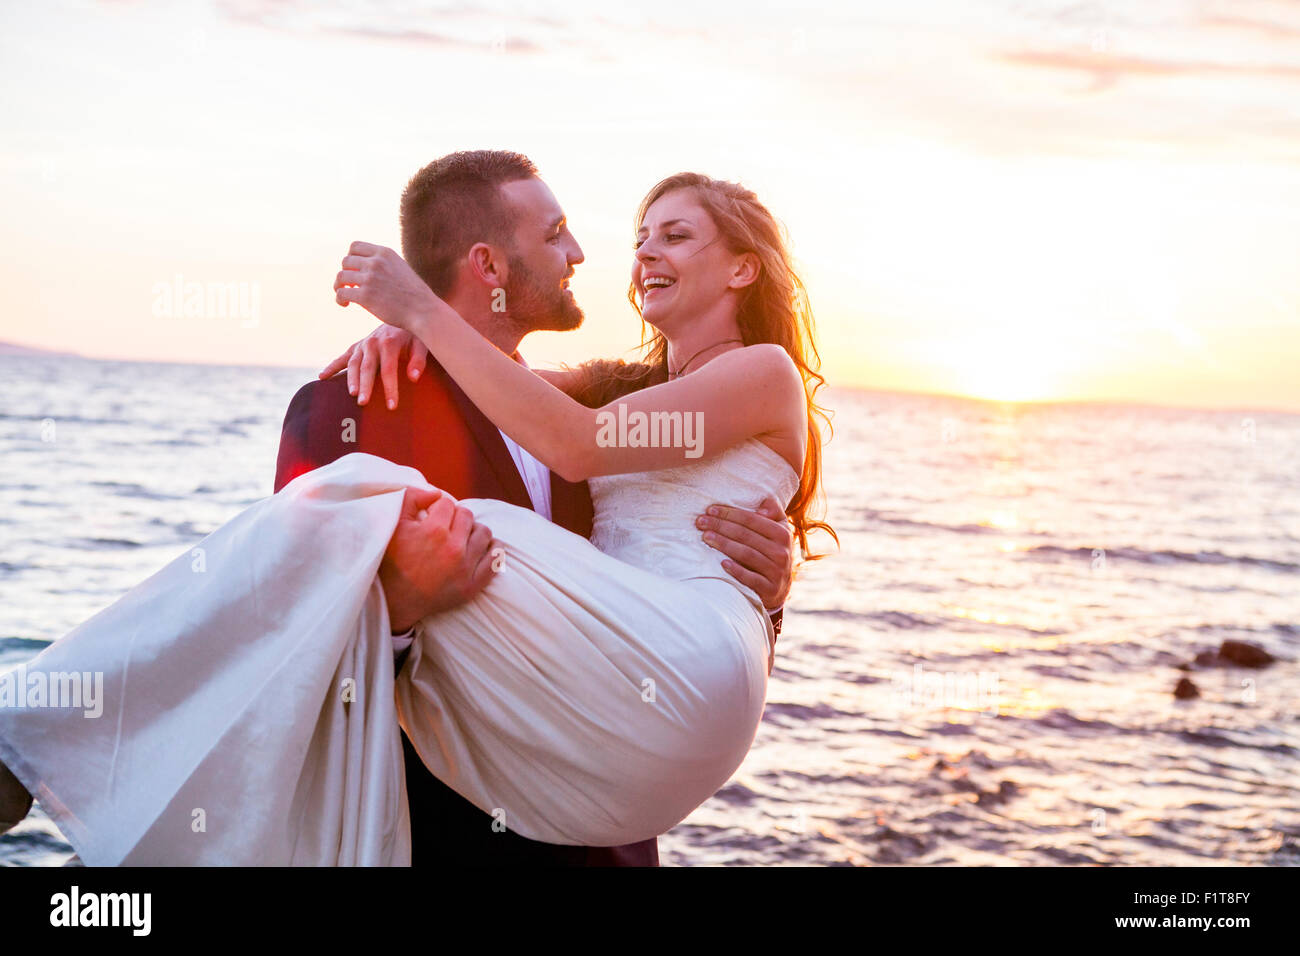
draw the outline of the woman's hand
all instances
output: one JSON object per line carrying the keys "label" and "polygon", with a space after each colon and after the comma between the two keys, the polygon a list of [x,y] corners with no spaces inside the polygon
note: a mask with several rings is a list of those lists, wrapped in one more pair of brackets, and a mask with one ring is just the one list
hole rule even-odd
{"label": "woman's hand", "polygon": [[445,304],[393,249],[358,241],[352,243],[334,283],[337,304],[346,307],[354,301],[386,324],[418,334],[421,323]]}
{"label": "woman's hand", "polygon": [[408,356],[405,367],[407,376],[412,382],[417,381],[427,366],[428,350],[424,343],[406,331],[383,324],[367,337],[355,343],[323,369],[319,374],[319,379],[328,379],[346,367],[349,393],[356,396],[359,404],[366,404],[374,386],[377,365],[389,409],[396,409],[398,402],[398,373],[403,357]]}

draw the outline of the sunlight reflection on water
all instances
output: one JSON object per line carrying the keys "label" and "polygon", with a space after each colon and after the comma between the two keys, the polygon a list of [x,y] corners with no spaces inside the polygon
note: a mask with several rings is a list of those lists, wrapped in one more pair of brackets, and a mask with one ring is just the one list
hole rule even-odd
{"label": "sunlight reflection on water", "polygon": [[[804,569],[788,606],[763,724],[747,761],[728,785],[659,842],[664,863],[1090,864],[1152,865],[1294,863],[1300,858],[1297,646],[1300,642],[1300,417],[1268,413],[1210,412],[1114,406],[1018,406],[919,396],[833,391],[836,434],[825,450],[830,517],[844,550]],[[0,357],[7,388],[0,432],[3,619],[0,623],[0,668],[18,663],[113,600],[271,489],[280,424],[288,399],[311,372]],[[0,841],[0,863],[58,865],[71,851],[40,813]],[[1227,638],[1258,643],[1281,660],[1265,670],[1179,668]],[[1182,675],[1197,682],[1201,698],[1177,702],[1171,690]],[[57,441],[40,440],[46,420],[56,422]],[[931,694],[925,682],[931,672],[949,683]]]}

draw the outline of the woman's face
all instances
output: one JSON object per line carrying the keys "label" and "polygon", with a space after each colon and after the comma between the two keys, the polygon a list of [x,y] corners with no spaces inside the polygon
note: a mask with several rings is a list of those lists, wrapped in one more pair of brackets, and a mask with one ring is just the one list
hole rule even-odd
{"label": "woman's face", "polygon": [[678,189],[663,195],[648,208],[637,236],[632,281],[641,301],[643,319],[662,331],[680,326],[681,322],[707,313],[725,298],[733,282],[737,259],[728,249],[711,217],[687,189]]}

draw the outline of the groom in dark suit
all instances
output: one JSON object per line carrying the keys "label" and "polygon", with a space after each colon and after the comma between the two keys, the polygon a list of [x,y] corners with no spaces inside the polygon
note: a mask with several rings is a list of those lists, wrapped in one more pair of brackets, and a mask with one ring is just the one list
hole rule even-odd
{"label": "groom in dark suit", "polygon": [[[530,331],[575,329],[584,318],[566,283],[583,256],[557,203],[528,158],[509,152],[479,151],[452,154],[430,163],[412,179],[401,200],[403,256],[428,285],[501,350],[521,361],[517,344]],[[367,403],[378,348],[371,340],[355,351],[367,364],[368,377],[355,359],[348,374],[305,384],[292,399],[284,422],[274,489],[351,451],[370,453],[419,470],[428,482],[456,498],[495,498],[537,511],[574,533],[590,536],[593,506],[585,483],[572,483],[549,471],[494,426],[435,361],[410,366],[419,375],[395,376],[397,355],[387,354],[383,371],[389,407]],[[579,847],[544,844],[492,826],[493,819],[429,773],[403,732],[413,865],[538,866],[658,865],[656,840],[618,847]],[[400,522],[381,571],[393,626],[399,632],[420,618],[468,600],[491,578],[482,574],[490,533],[473,525],[472,515],[443,498],[416,522],[408,494],[407,520]],[[793,547],[778,504],[766,503],[773,517],[733,508],[703,522],[719,537],[715,546],[741,566],[735,572],[771,606],[780,606],[789,587]],[[410,633],[394,635],[400,666]]]}

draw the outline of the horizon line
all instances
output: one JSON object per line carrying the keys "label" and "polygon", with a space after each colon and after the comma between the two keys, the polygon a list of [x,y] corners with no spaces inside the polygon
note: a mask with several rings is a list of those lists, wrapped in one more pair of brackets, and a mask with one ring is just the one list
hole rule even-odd
{"label": "horizon line", "polygon": [[[1300,416],[1300,405],[1294,408],[1242,405],[1215,406],[1201,405],[1165,404],[1143,399],[1116,397],[1085,399],[1036,399],[1008,400],[948,392],[883,388],[866,385],[835,385],[828,382],[824,387],[829,390],[945,399],[1001,406],[1118,406],[1183,411],[1234,412],[1243,413],[1248,412]],[[89,355],[72,351],[28,345],[10,340],[0,340],[0,357],[62,357],[93,361],[159,365],[200,366],[216,368],[260,368],[310,371],[310,366],[289,363],[247,362],[237,363],[194,360],[127,358]],[[316,380],[314,373],[308,381]]]}

